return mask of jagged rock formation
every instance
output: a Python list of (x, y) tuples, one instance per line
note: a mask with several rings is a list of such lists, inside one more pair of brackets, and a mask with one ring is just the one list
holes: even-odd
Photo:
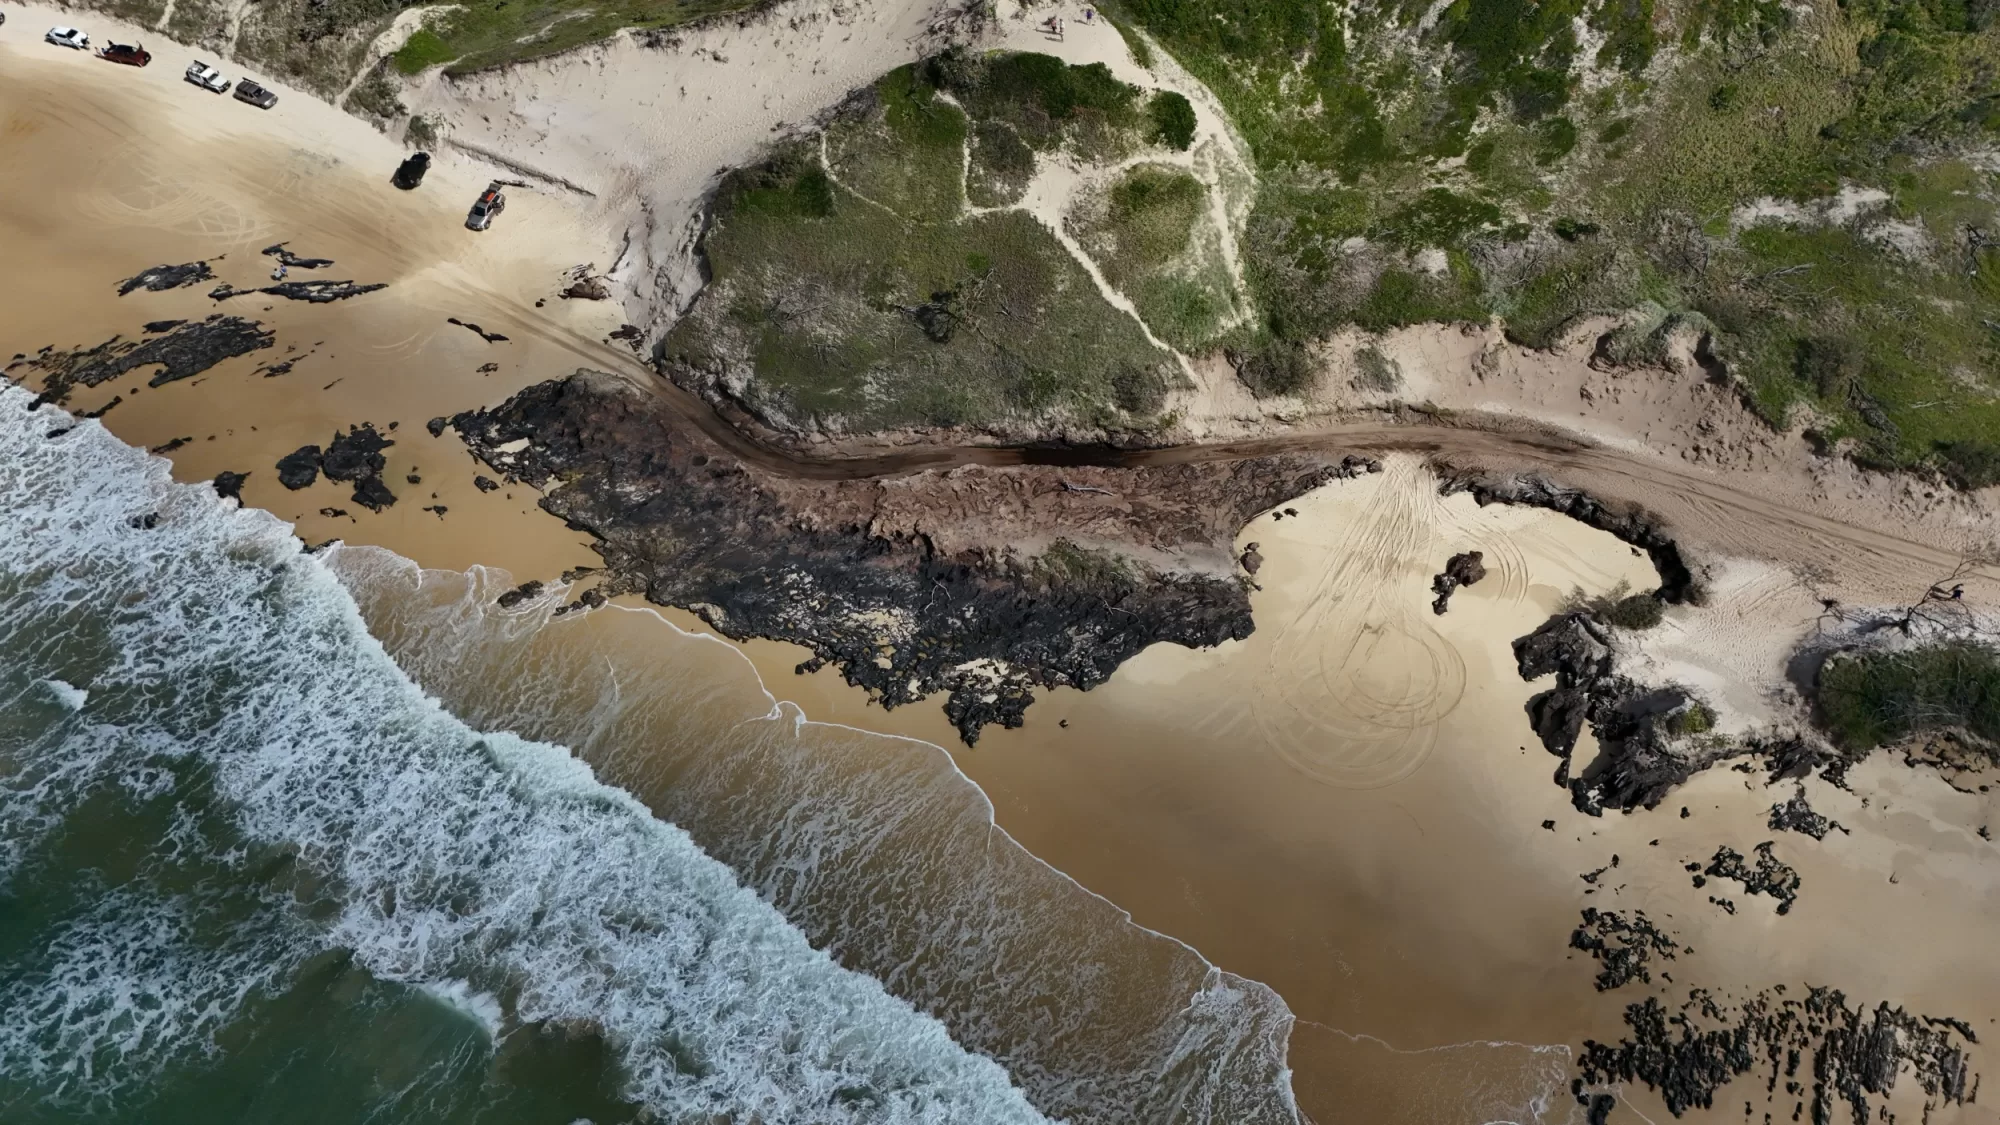
[(139, 290), (158, 292), (192, 285), (209, 280), (214, 276), (207, 260), (189, 263), (154, 266), (120, 282), (117, 292), (122, 297)]
[(1720, 846), (1702, 875), (1713, 878), (1726, 878), (1742, 884), (1746, 893), (1768, 895), (1778, 901), (1777, 914), (1787, 914), (1796, 900), (1802, 881), (1796, 870), (1776, 859), (1773, 853), (1774, 841), (1765, 841), (1754, 848), (1757, 859), (1753, 867), (1745, 857), (1728, 846)]
[(1965, 1049), (1978, 1038), (1962, 1020), (1908, 1014), (1883, 1002), (1872, 1010), (1846, 1007), (1846, 997), (1835, 989), (1811, 988), (1803, 999), (1790, 999), (1782, 985), (1757, 993), (1733, 1012), (1725, 1011), (1705, 990), (1693, 989), (1678, 1012), (1672, 1012), (1655, 996), (1627, 1007), (1624, 1019), (1632, 1035), (1615, 1045), (1586, 1040), (1573, 1090), (1580, 1104), (1592, 1105), (1592, 1088), (1612, 1082), (1641, 1083), (1660, 1092), (1673, 1115), (1713, 1107), (1721, 1089), (1735, 1079), (1758, 1070), (1765, 1076), (1764, 1093), (1772, 1119), (1797, 1121), (1809, 1110), (1814, 1125), (1831, 1125), (1839, 1105), (1845, 1102), (1856, 1125), (1876, 1120), (1892, 1125), (1894, 1117), (1870, 1099), (1886, 1097), (1905, 1074), (1922, 1086), (1927, 1108), (1967, 1102), (1977, 1086)]
[(1773, 831), (1793, 831), (1802, 833), (1816, 840), (1822, 840), (1833, 831), (1850, 832), (1847, 828), (1814, 810), (1808, 802), (1804, 790), (1800, 787), (1788, 801), (1773, 806), (1770, 812), (1768, 824)]
[(1017, 726), (1037, 687), (1095, 687), (1126, 659), (1158, 640), (1205, 647), (1252, 631), (1245, 584), (1234, 574), (1233, 535), (1252, 515), (1339, 476), (1368, 471), (1369, 463), (1306, 455), (1125, 469), (972, 466), (884, 479), (813, 481), (768, 474), (691, 431), (645, 393), (612, 376), (581, 373), (528, 388), (494, 410), (460, 413), (450, 423), (480, 459), (510, 480), (546, 489), (540, 506), (594, 536), (607, 569), (599, 593), (642, 592), (654, 602), (689, 608), (730, 636), (780, 638), (814, 650), (802, 670), (833, 664), (887, 707), (946, 692), (946, 712), (969, 744), (988, 723)]
[(1483, 579), (1486, 575), (1482, 552), (1472, 551), (1453, 555), (1447, 562), (1444, 570), (1433, 578), (1432, 588), (1436, 596), (1432, 604), (1433, 612), (1439, 615), (1446, 613), (1451, 595), (1461, 586), (1469, 586)]
[(1673, 960), (1682, 947), (1666, 933), (1653, 924), (1642, 910), (1634, 910), (1630, 917), (1615, 912), (1584, 908), (1581, 923), (1571, 936), (1570, 947), (1589, 954), (1601, 965), (1595, 981), (1596, 990), (1602, 992), (1621, 987), (1635, 980), (1649, 984), (1653, 982), (1650, 967), (1654, 959)]
[(1439, 489), (1442, 496), (1468, 491), (1481, 506), (1497, 502), (1530, 506), (1554, 511), (1610, 534), (1647, 553), (1662, 582), (1654, 596), (1669, 604), (1699, 603), (1700, 588), (1676, 541), (1665, 533), (1654, 516), (1635, 506), (1613, 507), (1577, 489), (1566, 488), (1534, 475), (1501, 475), (1449, 466), (1436, 466), (1444, 479)]
[(275, 334), (255, 321), (215, 313), (202, 321), (184, 322), (142, 340), (127, 340), (118, 335), (93, 348), (58, 351), (51, 346), (8, 365), (5, 372), (19, 379), (34, 371), (43, 375), (43, 389), (36, 401), (63, 404), (76, 386), (93, 387), (143, 367), (154, 366), (161, 368), (147, 380), (151, 388), (198, 375), (226, 360), (275, 345)]

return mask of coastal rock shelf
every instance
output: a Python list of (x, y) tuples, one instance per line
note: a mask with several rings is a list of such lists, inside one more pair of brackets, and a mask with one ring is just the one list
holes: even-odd
[(728, 635), (786, 640), (812, 649), (803, 672), (831, 664), (887, 707), (900, 706), (943, 691), (948, 716), (969, 744), (987, 723), (1018, 727), (1037, 687), (1094, 687), (1139, 650), (1162, 640), (1198, 648), (1248, 636), (1252, 629), (1246, 582), (1237, 575), (1232, 538), (1254, 514), (1343, 475), (1369, 471), (1370, 463), (1315, 455), (1272, 456), (1232, 462), (1119, 469), (972, 466), (884, 479), (811, 482), (764, 474), (677, 426), (638, 389), (610, 375), (583, 372), (526, 389), (494, 410), (460, 413), (449, 423), (492, 471), (544, 490), (541, 507), (596, 537), (606, 568), (599, 594), (640, 592), (656, 603), (688, 608)]
[[(1877, 1119), (1876, 1098), (1885, 1100), (1902, 1073), (1909, 1073), (1923, 1090), (1926, 1112), (1945, 1104), (1962, 1105), (1976, 1092), (1978, 1077), (1970, 1069), (1965, 1046), (1978, 1041), (1970, 1026), (1960, 1020), (1912, 1014), (1883, 1002), (1872, 1010), (1849, 1006), (1840, 990), (1810, 987), (1802, 999), (1788, 996), (1782, 985), (1756, 993), (1732, 1011), (1703, 989), (1690, 989), (1688, 1000), (1673, 1012), (1655, 996), (1627, 1007), (1624, 1019), (1632, 1034), (1615, 1045), (1586, 1040), (1574, 1089), (1579, 1104), (1590, 1106), (1598, 1096), (1589, 1089), (1613, 1082), (1640, 1083), (1659, 1091), (1673, 1115), (1713, 1107), (1731, 1080), (1754, 1073), (1762, 1075), (1763, 1112), (1772, 1119), (1832, 1123), (1842, 1102), (1857, 1123)], [(1880, 1108), (1882, 1121), (1893, 1121), (1885, 1105)], [(1753, 1107), (1752, 1095), (1745, 1099), (1746, 1119)]]

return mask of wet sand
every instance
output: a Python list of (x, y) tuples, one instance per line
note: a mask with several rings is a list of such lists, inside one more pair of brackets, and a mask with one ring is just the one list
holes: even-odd
[[(1646, 562), (1609, 537), (1551, 515), (1442, 499), (1412, 462), (1377, 478), (1333, 485), (1244, 530), (1265, 555), (1255, 637), (1208, 653), (1150, 649), (1094, 693), (1054, 692), (1030, 710), (1027, 726), (962, 750), (934, 706), (882, 713), (827, 673), (793, 676), (800, 649), (766, 642), (742, 645), (763, 686), (724, 650), (674, 632), (648, 614), (590, 615), (537, 634), (536, 661), (580, 668), (608, 629), (632, 670), (682, 667), (672, 717), (717, 746), (757, 717), (779, 734), (797, 714), (772, 715), (764, 687), (814, 719), (937, 742), (993, 801), (997, 822), (1032, 854), (1228, 971), (1272, 986), (1300, 1018), (1289, 1056), (1301, 1105), (1318, 1121), (1453, 1121), (1472, 1111), (1568, 1121), (1571, 1106), (1546, 1099), (1568, 1079), (1566, 1044), (1618, 1034), (1618, 1011), (1638, 990), (1599, 996), (1565, 942), (1582, 906), (1642, 907), (1698, 951), (1674, 966), (1677, 980), (1725, 989), (1813, 982), (1987, 1025), (2000, 1010), (2000, 978), (1982, 939), (2000, 908), (1989, 844), (1973, 834), (1992, 814), (1991, 800), (1880, 758), (1854, 772), (1852, 795), (1811, 782), (1813, 804), (1854, 830), (1821, 843), (1764, 829), (1764, 810), (1790, 793), (1723, 769), (1700, 776), (1661, 811), (1593, 821), (1574, 813), (1526, 726), (1507, 642), (1537, 625), (1572, 586), (1650, 585)], [(153, 265), (214, 257), (222, 281), (260, 283), (272, 264), (256, 250), (275, 241), (338, 263), (318, 276), (390, 282), (390, 289), (329, 306), (239, 297), (220, 308), (276, 327), (279, 345), (193, 379), (128, 396), (103, 421), (135, 445), (194, 438), (172, 456), (181, 480), (248, 470), (244, 498), (296, 523), (302, 538), (379, 545), (444, 572), (485, 564), (541, 580), (596, 557), (520, 488), (481, 494), (456, 437), (430, 438), (422, 423), (587, 364), (613, 368), (631, 357), (601, 343), (618, 310), (552, 298), (564, 267), (615, 255), (614, 241), (563, 199), (518, 188), (494, 233), (463, 231), (463, 208), (490, 172), (447, 158), (415, 194), (387, 186), (400, 148), (331, 108), (290, 93), (269, 115), (180, 83), (178, 48), (137, 72), (40, 45), (33, 8), (0, 30), (0, 162), (37, 173), (0, 179), (0, 232), (11, 266), (0, 288), (0, 354), (97, 343), (150, 321), (215, 312), (205, 288), (114, 297), (117, 280)], [(294, 494), (276, 484), (275, 459), (358, 421), (398, 424), (385, 478), (401, 501), (373, 516), (328, 481)], [(953, 840), (979, 839), (984, 808), (936, 748), (823, 728), (818, 748), (871, 784), (915, 786), (948, 808)], [(1773, 835), (1806, 884), (1793, 914), (1774, 918), (1768, 899), (1741, 899), (1728, 917), (1692, 888), (1680, 865), (1727, 843), (1743, 851)], [(1146, 996), (1180, 956), (1017, 856), (992, 878), (1063, 910), (1086, 950), (1102, 928), (1135, 964), (1128, 995)], [(601, 753), (592, 761), (669, 813), (685, 769)], [(1428, 582), (1450, 553), (1483, 549), (1492, 575), (1431, 616)], [(468, 718), (508, 714), (524, 666), (482, 682), (453, 681)], [(1093, 1029), (1057, 1044), (1112, 1051), (1120, 1000), (1112, 997)], [(773, 795), (773, 778), (739, 771), (712, 793)], [(76, 396), (79, 412), (143, 384), (136, 375)], [(451, 315), (513, 337), (495, 345), (444, 321)], [(305, 355), (290, 375), (262, 378), (259, 363)], [(717, 822), (714, 846), (757, 850)], [(1595, 890), (1577, 876), (1622, 858)], [(1936, 1120), (1992, 1120), (1970, 1106)]]

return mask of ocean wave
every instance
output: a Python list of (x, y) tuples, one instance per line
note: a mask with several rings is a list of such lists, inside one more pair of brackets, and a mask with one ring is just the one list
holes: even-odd
[(956, 1041), (999, 1060), (1042, 1113), (1081, 1125), (1292, 1125), (1300, 1120), (1286, 1057), (1293, 1015), (1271, 988), (1216, 968), (1188, 945), (1138, 925), (1125, 912), (1032, 855), (995, 824), (992, 804), (936, 744), (815, 722), (770, 695), (739, 651), (714, 638), (681, 632), (648, 610), (611, 607), (584, 615), (552, 616), (570, 592), (558, 586), (505, 610), (495, 604), (514, 579), (499, 570), (425, 571), (388, 551), (364, 547), (330, 549), (328, 566), (347, 583), (383, 643), (414, 679), (474, 721), (563, 742), (607, 777), (683, 828), (845, 966), (880, 980), (891, 992), (944, 1022)]
[[(86, 1085), (100, 1098), (146, 1078), (150, 1060), (201, 1053), (218, 1020), (319, 953), (345, 949), (375, 977), (466, 1000), (490, 1026), (564, 1025), (593, 1027), (618, 1050), (628, 1095), (669, 1121), (860, 1122), (1024, 1122), (1041, 1120), (999, 1065), (954, 1043), (943, 1025), (812, 947), (807, 937), (690, 840), (558, 746), (468, 728), (408, 681), (366, 629), (347, 592), (278, 520), (171, 481), (166, 464), (120, 443), (98, 425), (31, 408), (26, 392), (0, 389), (0, 651), (0, 707), (12, 708), (0, 752), (0, 890), (90, 801), (108, 793), (171, 808), (160, 853), (195, 853), (212, 869), (289, 869), (277, 921), (220, 945), (193, 940), (195, 897), (145, 900), (111, 894), (9, 973), (0, 1073), (44, 1076), (47, 1097)], [(58, 680), (88, 693), (89, 708), (30, 705), (35, 683)]]

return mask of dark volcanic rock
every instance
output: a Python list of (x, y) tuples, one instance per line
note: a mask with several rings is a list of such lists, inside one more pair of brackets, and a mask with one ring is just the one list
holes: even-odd
[(267, 286), (238, 289), (225, 283), (217, 286), (208, 294), (212, 300), (222, 301), (250, 294), (263, 294), (312, 303), (330, 303), (386, 288), (386, 283), (361, 284), (351, 281), (286, 281)]
[(148, 322), (142, 326), (144, 332), (150, 334), (157, 334), (166, 332), (185, 323), (185, 319), (171, 319)]
[(181, 436), (157, 446), (151, 447), (148, 452), (155, 454), (165, 454), (173, 452), (192, 442), (193, 438), (189, 436)]
[(1673, 605), (1698, 601), (1701, 593), (1677, 543), (1660, 528), (1656, 518), (1637, 507), (1616, 509), (1579, 490), (1562, 487), (1537, 476), (1506, 476), (1446, 469), (1440, 491), (1444, 496), (1468, 491), (1481, 506), (1496, 502), (1531, 506), (1554, 511), (1606, 532), (1647, 553), (1662, 582), (1654, 596)]
[[(1540, 742), (1561, 760), (1555, 780), (1570, 790), (1573, 807), (1592, 816), (1601, 815), (1604, 809), (1653, 809), (1694, 773), (1731, 757), (1781, 753), (1791, 740), (1735, 742), (1726, 739), (1685, 737), (1679, 723), (1699, 702), (1679, 686), (1648, 687), (1614, 672), (1611, 629), (1584, 610), (1555, 614), (1533, 633), (1513, 642), (1521, 677), (1531, 681), (1554, 674), (1554, 686), (1531, 697), (1524, 708)], [(1570, 758), (1586, 721), (1599, 742), (1600, 757), (1577, 770)]]
[(274, 346), (274, 334), (255, 321), (217, 314), (197, 322), (184, 323), (165, 333), (136, 341), (115, 337), (93, 348), (63, 352), (48, 347), (24, 363), (44, 374), (43, 389), (36, 402), (63, 403), (76, 385), (93, 387), (138, 369), (153, 366), (161, 368), (147, 382), (152, 388), (197, 375), (228, 359)]
[[(541, 507), (596, 537), (610, 575), (599, 589), (607, 596), (642, 590), (654, 602), (692, 609), (729, 636), (783, 639), (814, 650), (803, 670), (836, 663), (848, 680), (891, 708), (945, 691), (947, 714), (969, 743), (988, 722), (1017, 727), (1036, 687), (1093, 687), (1139, 650), (1162, 639), (1197, 648), (1248, 635), (1252, 628), (1245, 582), (1233, 576), (1233, 537), (1251, 515), (1343, 474), (1339, 463), (1307, 456), (1105, 470), (973, 466), (887, 478), (824, 481), (769, 474), (685, 428), (663, 404), (614, 377), (584, 372), (529, 388), (494, 410), (457, 415), (450, 424), (489, 467), (539, 488), (558, 476), (565, 485), (542, 496)], [(1164, 572), (1108, 546), (1120, 535), (1156, 553), (1201, 558), (1200, 569)], [(1026, 558), (1011, 543), (1055, 543)], [(526, 449), (502, 452), (523, 438)]]
[(213, 479), (212, 484), (218, 495), (226, 499), (234, 499), (241, 503), (241, 489), (249, 474), (223, 471)]
[(345, 482), (356, 482), (368, 476), (378, 476), (386, 469), (386, 460), (380, 452), (396, 442), (379, 434), (370, 422), (351, 427), (346, 434), (337, 433), (327, 447), (321, 459), (322, 470), (329, 479)]
[(1724, 878), (1741, 883), (1746, 893), (1768, 895), (1778, 901), (1777, 915), (1787, 914), (1796, 900), (1802, 881), (1796, 870), (1776, 859), (1773, 853), (1774, 842), (1766, 841), (1756, 846), (1757, 861), (1752, 867), (1744, 856), (1727, 846), (1719, 847), (1703, 874), (1709, 877)]
[(470, 330), (488, 342), (506, 342), (510, 338), (502, 334), (487, 331), (477, 324), (463, 321), (455, 317), (448, 317), (446, 322)]
[(425, 425), (431, 437), (439, 437), (450, 421), (446, 416), (439, 416), (430, 419)]
[(1786, 803), (1773, 806), (1770, 811), (1768, 825), (1773, 831), (1793, 831), (1802, 833), (1816, 840), (1822, 840), (1833, 831), (1848, 833), (1848, 829), (1814, 810), (1808, 802), (1802, 786)]
[(274, 257), (287, 267), (311, 270), (321, 268), (335, 264), (331, 259), (304, 257), (295, 254), (287, 248), (287, 243), (282, 242), (265, 248), (260, 252), (264, 255)]
[(276, 465), (280, 483), (289, 490), (300, 490), (311, 486), (317, 479), (320, 472), (321, 450), (318, 445), (306, 445), (280, 459)]
[(1443, 571), (1433, 578), (1432, 588), (1436, 596), (1432, 604), (1433, 612), (1441, 616), (1447, 611), (1449, 600), (1458, 587), (1475, 584), (1486, 576), (1482, 552), (1472, 551), (1454, 555), (1447, 562)]
[(370, 474), (362, 477), (355, 482), (351, 499), (356, 503), (377, 512), (396, 503), (397, 498), (379, 476)]
[(121, 297), (141, 289), (149, 291), (163, 291), (197, 284), (209, 280), (214, 276), (208, 262), (204, 260), (185, 264), (153, 266), (121, 282), (117, 291)]
[(531, 580), (501, 594), (496, 602), (503, 608), (511, 608), (540, 595), (544, 587), (543, 583), (537, 580)]
[(1680, 948), (1679, 944), (1653, 924), (1643, 911), (1635, 910), (1629, 918), (1616, 912), (1587, 908), (1582, 911), (1582, 922), (1571, 935), (1570, 948), (1588, 953), (1599, 962), (1600, 970), (1595, 981), (1595, 988), (1601, 992), (1621, 987), (1635, 979), (1648, 984), (1652, 982), (1649, 966), (1654, 959), (1673, 960)]
[(1803, 999), (1787, 998), (1784, 986), (1774, 986), (1727, 1012), (1705, 990), (1691, 989), (1688, 1001), (1675, 1013), (1653, 997), (1627, 1007), (1624, 1018), (1631, 1035), (1615, 1045), (1586, 1040), (1574, 1088), (1579, 1104), (1588, 1104), (1585, 1086), (1638, 1082), (1660, 1092), (1671, 1114), (1713, 1108), (1717, 1093), (1733, 1079), (1757, 1071), (1765, 1078), (1762, 1088), (1772, 1119), (1798, 1121), (1808, 1112), (1814, 1125), (1831, 1125), (1842, 1102), (1858, 1125), (1891, 1117), (1870, 1099), (1886, 1097), (1902, 1073), (1913, 1077), (1923, 1092), (1926, 1112), (1946, 1104), (1963, 1105), (1976, 1088), (1977, 1075), (1971, 1072), (1965, 1046), (1978, 1043), (1969, 1026), (1956, 1019), (1915, 1016), (1883, 1003), (1872, 1010), (1846, 1007), (1846, 997), (1836, 989), (1810, 988)]
[(485, 476), (476, 474), (474, 480), (475, 487), (484, 494), (499, 490), (501, 486), (496, 482)]

